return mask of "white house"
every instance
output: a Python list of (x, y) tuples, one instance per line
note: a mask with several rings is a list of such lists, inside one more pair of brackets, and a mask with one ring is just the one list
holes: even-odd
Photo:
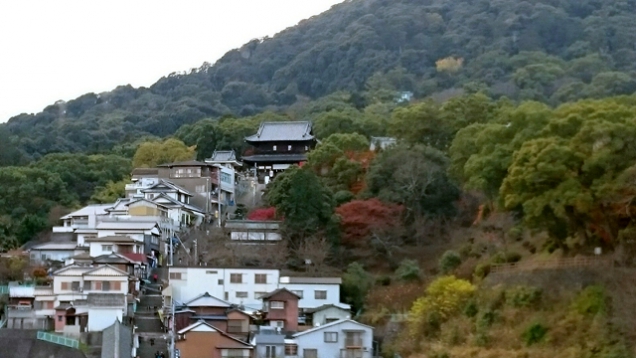
[(311, 322), (312, 326), (319, 326), (327, 324), (336, 321), (344, 319), (351, 319), (351, 313), (350, 306), (345, 304), (328, 304), (322, 306), (305, 310), (305, 314), (311, 315)]
[(314, 308), (327, 304), (335, 304), (345, 307), (349, 306), (340, 303), (340, 285), (342, 281), (340, 277), (280, 277), (280, 271), (276, 269), (230, 268), (194, 267), (173, 267), (169, 267), (169, 277), (174, 300), (182, 303), (191, 300), (205, 292), (235, 304), (242, 304), (253, 309), (259, 309), (263, 306), (260, 297), (279, 288), (286, 288), (301, 297), (299, 304), (300, 309)]
[(292, 336), (291, 345), (296, 344), (297, 357), (333, 358), (335, 357), (346, 358), (371, 358), (373, 355), (373, 327), (368, 326), (349, 319), (344, 319), (313, 328), (309, 330), (297, 333)]
[(181, 303), (189, 301), (206, 292), (213, 296), (218, 297), (235, 304), (242, 304), (253, 309), (259, 309), (263, 306), (260, 297), (278, 288), (279, 270), (269, 269), (235, 268), (189, 267), (170, 267), (168, 272), (174, 300)]
[[(136, 243), (142, 245), (142, 252), (148, 254), (153, 251), (157, 256), (160, 251), (160, 243), (162, 239), (162, 232), (157, 222), (153, 220), (144, 220), (124, 219), (111, 218), (100, 222), (97, 226), (97, 238), (100, 239), (106, 237), (129, 237)], [(100, 254), (104, 254), (105, 250), (102, 250)]]
[(105, 236), (87, 239), (86, 242), (89, 246), (89, 253), (91, 257), (96, 257), (113, 253), (143, 253), (144, 243), (143, 241), (140, 242), (135, 240), (128, 236)]
[(67, 259), (86, 251), (86, 250), (80, 247), (74, 242), (53, 242), (34, 246), (29, 249), (31, 263), (38, 264), (42, 264), (48, 261), (59, 261), (63, 262)]
[(87, 297), (88, 315), (88, 321), (87, 326), (89, 332), (100, 332), (112, 325), (114, 320), (121, 322), (126, 308), (126, 298), (124, 294), (104, 293), (89, 293)]
[(81, 209), (59, 218), (63, 221), (63, 226), (57, 226), (53, 227), (53, 233), (73, 233), (77, 229), (95, 228), (98, 216), (103, 216), (107, 215), (106, 210), (114, 205), (111, 203), (109, 204), (99, 204), (86, 206)]
[(339, 277), (296, 277), (284, 276), (279, 279), (280, 282), (279, 287), (288, 289), (302, 298), (299, 301), (299, 309), (306, 309), (313, 308), (328, 304), (335, 304), (344, 305), (340, 303), (340, 286), (343, 280)]
[[(70, 334), (77, 334), (88, 329), (85, 317), (91, 322), (91, 310), (96, 315), (93, 320), (93, 327), (103, 326), (105, 314), (122, 318), (117, 313), (119, 309), (123, 314), (127, 308), (126, 296), (129, 288), (129, 275), (125, 272), (109, 265), (95, 267), (85, 266), (68, 266), (53, 273), (53, 293), (55, 297), (54, 305), (55, 315), (55, 331)], [(114, 295), (123, 297), (123, 300), (119, 299), (106, 300), (97, 296), (90, 295)], [(115, 308), (114, 302), (121, 305)], [(104, 328), (111, 324), (110, 319), (108, 323)], [(93, 297), (89, 301), (89, 296)]]

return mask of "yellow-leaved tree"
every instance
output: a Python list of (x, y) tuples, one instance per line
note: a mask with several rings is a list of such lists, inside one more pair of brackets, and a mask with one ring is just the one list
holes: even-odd
[(179, 140), (172, 138), (161, 141), (148, 141), (141, 144), (138, 147), (133, 158), (133, 168), (150, 168), (162, 164), (195, 159), (196, 151), (196, 146), (189, 147)]
[(436, 61), (436, 68), (438, 72), (457, 73), (463, 66), (464, 58), (447, 57), (447, 58), (440, 59)]
[(437, 279), (430, 284), (426, 290), (426, 294), (415, 301), (409, 313), (409, 330), (415, 339), (428, 334), (430, 329), (436, 329), (441, 323), (462, 310), (477, 288), (468, 281), (462, 279), (458, 279), (454, 276), (445, 276)]

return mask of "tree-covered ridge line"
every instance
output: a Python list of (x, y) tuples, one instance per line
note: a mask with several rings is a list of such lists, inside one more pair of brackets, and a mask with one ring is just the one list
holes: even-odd
[(309, 99), (320, 98), (339, 91), (350, 92), (357, 110), (391, 99), (408, 90), (419, 99), (430, 97), (444, 99), (462, 92), (484, 91), (493, 98), (506, 97), (514, 101), (537, 100), (555, 105), (582, 98), (628, 94), (636, 91), (636, 24), (632, 20), (636, 12), (633, 0), (596, 1), (588, 0), (489, 1), (413, 0), (351, 0), (267, 39), (256, 40), (228, 53), (213, 65), (205, 64), (187, 74), (170, 74), (148, 88), (121, 86), (110, 92), (98, 94), (89, 93), (69, 101), (52, 104), (39, 113), (18, 115), (0, 127), (0, 142), (9, 148), (2, 153), (4, 163), (17, 164), (56, 152), (105, 153), (143, 137), (167, 137), (183, 126), (207, 118), (217, 119), (226, 116), (244, 117), (267, 111), (277, 112), (298, 119), (307, 114), (302, 109)]

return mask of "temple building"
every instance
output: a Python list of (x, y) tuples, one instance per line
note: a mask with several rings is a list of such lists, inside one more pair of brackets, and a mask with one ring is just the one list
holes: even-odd
[(308, 121), (299, 121), (295, 122), (262, 122), (257, 133), (251, 136), (245, 138), (246, 142), (252, 146), (247, 150), (242, 160), (247, 168), (255, 169), (259, 177), (267, 177), (272, 178), (279, 172), (283, 171), (293, 165), (301, 165), (307, 161), (307, 153), (315, 147), (316, 143), (316, 139), (312, 132), (312, 124)]

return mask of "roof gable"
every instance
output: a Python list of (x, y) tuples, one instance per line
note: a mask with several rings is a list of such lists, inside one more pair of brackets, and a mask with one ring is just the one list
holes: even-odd
[[(238, 343), (248, 349), (254, 348), (251, 344), (242, 341), (231, 336), (219, 329), (202, 320), (200, 320), (195, 323), (179, 331), (178, 330), (178, 334), (183, 334), (189, 332), (200, 332), (217, 333), (227, 339), (225, 340), (231, 341), (234, 343)], [(223, 343), (219, 343), (221, 345), (216, 346), (220, 348)]]
[(312, 333), (317, 332), (326, 328), (328, 328), (340, 325), (346, 322), (352, 323), (359, 326), (366, 328), (369, 328), (373, 330), (373, 327), (366, 325), (350, 319), (340, 319), (342, 320), (335, 321), (321, 326), (315, 327), (306, 331), (300, 332), (293, 335), (293, 337), (297, 337), (308, 334)]
[(226, 308), (231, 307), (231, 303), (213, 296), (207, 292), (191, 300), (184, 304), (188, 307), (221, 307)]
[(70, 265), (65, 267), (64, 267), (54, 272), (53, 273), (54, 276), (80, 276), (85, 272), (90, 270), (94, 268), (90, 267), (89, 267), (74, 265)]
[(300, 299), (300, 296), (292, 292), (285, 288), (279, 288), (261, 297), (264, 300), (289, 299), (293, 299), (298, 300)]
[(312, 124), (308, 121), (297, 121), (293, 122), (265, 122), (261, 123), (257, 133), (251, 136), (245, 137), (246, 141), (256, 142), (279, 141), (307, 141), (315, 139), (312, 133)]
[(119, 269), (116, 268), (109, 265), (104, 265), (92, 269), (83, 273), (83, 276), (128, 276), (128, 273)]

